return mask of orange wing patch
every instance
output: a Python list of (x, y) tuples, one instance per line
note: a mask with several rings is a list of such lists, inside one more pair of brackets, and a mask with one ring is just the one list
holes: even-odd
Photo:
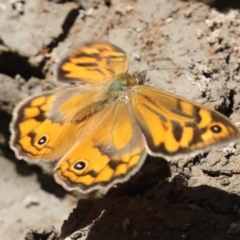
[(100, 42), (96, 42), (94, 43), (87, 43), (79, 47), (63, 60), (58, 69), (58, 79), (68, 81), (78, 81), (84, 84), (102, 85), (110, 81), (115, 76), (121, 73), (125, 73), (128, 69), (129, 61), (128, 55), (124, 51), (117, 47), (113, 45)]

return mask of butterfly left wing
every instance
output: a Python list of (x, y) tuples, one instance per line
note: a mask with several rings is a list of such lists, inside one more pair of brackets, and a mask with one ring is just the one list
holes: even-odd
[(127, 72), (129, 63), (129, 59), (127, 54), (123, 50), (112, 44), (105, 42), (92, 42), (90, 43), (86, 43), (77, 48), (68, 55), (60, 64), (57, 73), (57, 77), (59, 80), (70, 81), (76, 81), (85, 84), (98, 85), (102, 85), (110, 81), (115, 76), (119, 74)]
[(88, 118), (86, 125), (82, 129), (82, 133), (86, 136), (83, 140), (76, 141), (72, 148), (61, 158), (55, 170), (55, 177), (56, 181), (62, 184), (66, 188), (70, 190), (76, 189), (84, 193), (87, 193), (97, 189), (102, 189), (106, 190), (117, 183), (124, 182), (140, 168), (146, 156), (144, 143), (141, 132), (133, 121), (131, 114), (126, 104), (122, 102), (118, 102), (116, 105), (111, 103), (105, 106), (93, 116)]
[(150, 155), (160, 156), (170, 160), (174, 158), (179, 158), (185, 155), (189, 155), (195, 153), (205, 152), (213, 146), (225, 144), (232, 141), (236, 141), (240, 137), (240, 133), (238, 129), (231, 121), (221, 114), (204, 106), (158, 89), (147, 86), (138, 85), (134, 87), (134, 92), (131, 103), (132, 109), (135, 117), (141, 130), (145, 137), (147, 150)]

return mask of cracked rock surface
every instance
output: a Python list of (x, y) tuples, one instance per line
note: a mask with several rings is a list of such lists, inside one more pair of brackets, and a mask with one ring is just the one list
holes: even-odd
[(135, 239), (141, 240), (160, 239), (189, 239), (202, 240), (240, 239), (240, 144), (230, 145), (215, 149), (206, 154), (178, 161), (167, 162), (163, 159), (148, 157), (140, 171), (127, 182), (111, 189), (104, 197), (95, 199), (72, 192), (68, 193), (53, 181), (51, 170), (45, 164), (33, 165), (17, 160), (8, 146), (9, 134), (8, 127), (14, 105), (29, 95), (52, 89), (59, 85), (55, 73), (57, 64), (73, 48), (86, 41), (103, 40), (109, 41), (128, 52), (131, 60), (129, 72), (147, 70), (148, 84), (185, 97), (220, 111), (236, 123), (240, 122), (240, 47), (239, 43), (240, 29), (240, 14), (236, 0), (225, 5), (220, 1), (203, 1), (158, 0), (62, 1), (40, 1), (36, 0), (14, 1), (0, 0), (0, 147), (0, 167), (2, 171), (0, 175), (0, 235), (3, 240), (20, 239), (34, 240), (41, 239), (91, 239), (114, 239), (118, 240)]

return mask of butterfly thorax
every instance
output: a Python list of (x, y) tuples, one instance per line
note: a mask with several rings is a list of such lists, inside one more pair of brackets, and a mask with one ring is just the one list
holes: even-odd
[(118, 75), (114, 77), (114, 78), (107, 87), (109, 92), (113, 92), (126, 91), (127, 89), (131, 89), (133, 86), (142, 84), (145, 82), (146, 72), (147, 71), (144, 71), (139, 73), (137, 72), (132, 74), (124, 73)]
[(110, 84), (109, 89), (111, 91), (116, 91), (123, 90), (123, 91), (127, 89), (128, 87), (133, 86), (136, 84), (135, 81), (134, 77), (131, 75), (127, 73), (122, 73), (124, 74), (117, 75)]
[(72, 117), (71, 118), (71, 123), (72, 122), (76, 124), (80, 123), (85, 120), (94, 115), (98, 112), (100, 111), (108, 105), (115, 105), (116, 107), (117, 102), (125, 102), (127, 105), (129, 102), (130, 96), (134, 86), (136, 85), (136, 79), (134, 75), (131, 75), (127, 73), (122, 73), (124, 74), (117, 75), (114, 79), (104, 86), (101, 92), (92, 95), (91, 100), (91, 104), (80, 108), (80, 110)]
[(127, 73), (123, 73), (116, 76), (114, 78), (106, 87), (106, 91), (105, 92), (107, 97), (109, 101), (109, 103), (112, 103), (118, 101), (124, 101), (128, 100), (129, 91), (130, 92), (131, 92), (133, 87), (136, 85), (136, 81), (134, 76)]
[(108, 99), (108, 103), (113, 103), (117, 101), (123, 101), (126, 103), (128, 103), (132, 93), (134, 92), (134, 86), (143, 84), (145, 81), (146, 75), (146, 71), (141, 71), (143, 72), (138, 72), (131, 74), (127, 73), (123, 73), (116, 76), (114, 78), (107, 86), (105, 92)]

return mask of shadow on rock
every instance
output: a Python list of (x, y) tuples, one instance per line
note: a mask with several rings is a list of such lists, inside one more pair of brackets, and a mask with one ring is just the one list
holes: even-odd
[(215, 0), (217, 1), (213, 2), (212, 7), (216, 8), (217, 10), (225, 12), (230, 10), (231, 9), (240, 9), (240, 1), (232, 0), (227, 0), (229, 1), (223, 0)]
[[(63, 224), (60, 239), (63, 239), (75, 232), (91, 224), (96, 220), (88, 233), (87, 240), (103, 239), (108, 240), (125, 240), (130, 239), (147, 240), (159, 239), (164, 240), (185, 239), (204, 240), (240, 239), (240, 230), (239, 213), (240, 197), (235, 194), (230, 194), (220, 190), (207, 186), (203, 186), (192, 188), (180, 183), (175, 179), (171, 182), (164, 180), (170, 176), (168, 165), (165, 161), (156, 159), (147, 159), (147, 161), (139, 173), (134, 176), (127, 182), (111, 189), (104, 197), (100, 199), (80, 200), (77, 206)], [(86, 235), (86, 230), (78, 232), (79, 237)]]

